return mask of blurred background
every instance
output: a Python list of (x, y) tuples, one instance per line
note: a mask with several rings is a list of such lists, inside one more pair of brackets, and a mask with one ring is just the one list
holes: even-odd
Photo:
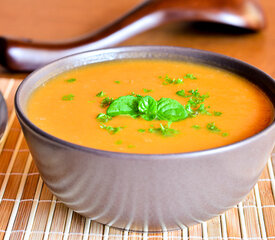
[[(50, 0), (45, 1), (39, 0), (0, 0), (0, 36), (6, 36), (14, 38), (25, 38), (50, 42), (66, 40), (72, 38), (81, 36), (96, 30), (112, 22), (144, 1), (140, 0), (115, 0), (106, 2), (101, 0), (68, 0), (64, 1)], [(267, 21), (267, 25), (265, 29), (259, 32), (252, 32), (245, 30), (218, 24), (193, 24), (181, 22), (177, 23), (166, 24), (135, 36), (121, 43), (120, 45), (168, 45), (188, 47), (203, 49), (217, 52), (238, 58), (248, 62), (262, 69), (271, 75), (275, 75), (274, 69), (270, 63), (275, 59), (275, 51), (270, 51), (275, 43), (275, 18), (274, 14), (275, 8), (275, 1), (271, 0), (261, 0), (260, 2), (265, 13)], [(1, 66), (0, 68), (0, 74), (8, 74)]]

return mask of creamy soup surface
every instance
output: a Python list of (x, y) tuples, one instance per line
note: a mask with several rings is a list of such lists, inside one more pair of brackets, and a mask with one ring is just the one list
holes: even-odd
[[(240, 141), (253, 135), (264, 129), (272, 122), (274, 113), (273, 106), (265, 94), (257, 87), (241, 77), (223, 70), (203, 65), (183, 62), (159, 60), (131, 60), (127, 61), (116, 61), (85, 66), (61, 74), (48, 81), (36, 90), (29, 99), (27, 106), (27, 115), (33, 123), (43, 130), (57, 137), (70, 142), (89, 147), (104, 150), (118, 152), (152, 154), (190, 152), (218, 147)], [(128, 106), (131, 99), (130, 110), (136, 112), (129, 115), (122, 115), (120, 110)], [(118, 116), (113, 116), (105, 115), (108, 111), (112, 115), (116, 110), (118, 106)], [(160, 98), (166, 98), (164, 104), (160, 105)], [(120, 97), (121, 101), (115, 101)], [(143, 104), (139, 103), (142, 98)]]

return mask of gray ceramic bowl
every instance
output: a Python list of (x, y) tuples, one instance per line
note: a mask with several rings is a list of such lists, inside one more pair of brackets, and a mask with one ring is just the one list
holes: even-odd
[(101, 50), (78, 54), (58, 60), (36, 71), (26, 78), (20, 86), (16, 94), (15, 103), (17, 114), (33, 157), (44, 181), (53, 193), (68, 206), (79, 213), (101, 223), (120, 228), (138, 231), (159, 231), (177, 229), (183, 226), (188, 226), (211, 218), (223, 212), (241, 201), (252, 188), (260, 175), (274, 146), (275, 132), (275, 122), (254, 136), (233, 144), (218, 148), (203, 151), (173, 154), (135, 154), (119, 153), (94, 149), (81, 146), (64, 141), (46, 133), (29, 121), (25, 109), (26, 103), (29, 97), (36, 88), (53, 76), (73, 68), (88, 64), (121, 59), (134, 59), (138, 58), (153, 59), (168, 59), (203, 63), (231, 71), (245, 77), (265, 91), (275, 106), (275, 83), (273, 79), (258, 69), (238, 60), (214, 53), (199, 50), (182, 48), (157, 46), (139, 47), (135, 46)]

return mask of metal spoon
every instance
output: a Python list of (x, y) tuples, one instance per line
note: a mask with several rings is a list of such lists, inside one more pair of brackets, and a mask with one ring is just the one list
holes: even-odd
[(8, 117), (8, 115), (6, 103), (3, 96), (0, 91), (0, 141), (5, 131), (7, 123)]
[(49, 62), (62, 57), (83, 51), (91, 50), (108, 47), (115, 45), (138, 33), (168, 22), (184, 21), (201, 21), (214, 22), (226, 24), (255, 31), (262, 29), (264, 26), (264, 15), (262, 10), (256, 0), (176, 0), (147, 0), (124, 16), (101, 30), (78, 39), (59, 43), (48, 43), (34, 42), (30, 40), (17, 40), (5, 38), (0, 38), (0, 63), (8, 69), (16, 71), (31, 71)]

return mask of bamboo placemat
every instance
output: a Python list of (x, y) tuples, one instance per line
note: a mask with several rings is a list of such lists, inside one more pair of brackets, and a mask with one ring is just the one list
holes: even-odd
[(52, 195), (46, 186), (43, 182), (33, 161), (25, 141), (19, 124), (16, 118), (13, 105), (13, 98), (20, 81), (11, 79), (0, 79), (0, 90), (3, 94), (7, 102), (9, 115), (9, 120), (7, 130), (0, 144), (0, 239), (65, 239), (75, 240), (79, 239), (88, 240), (147, 240), (190, 239), (195, 240), (206, 239), (275, 239), (275, 185), (274, 174), (275, 152), (273, 154), (262, 174), (259, 181), (251, 192), (243, 201), (233, 208), (220, 216), (208, 221), (189, 228), (184, 228), (178, 231), (151, 234), (122, 231), (110, 227), (104, 226), (81, 216), (66, 207)]

